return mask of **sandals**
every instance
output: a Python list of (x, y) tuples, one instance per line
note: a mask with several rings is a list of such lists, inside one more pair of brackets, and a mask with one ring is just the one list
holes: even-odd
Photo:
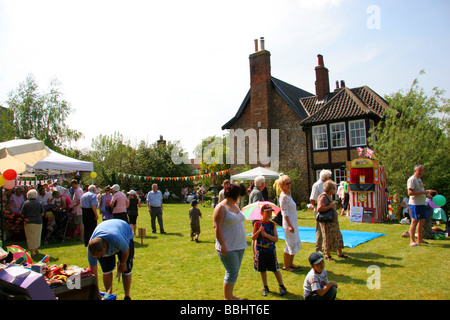
[(345, 254), (341, 254), (343, 255), (338, 255), (338, 257), (343, 258), (347, 259), (345, 258), (349, 258), (351, 257)]
[(331, 261), (335, 261), (335, 259), (330, 256), (331, 257), (325, 257), (325, 260)]

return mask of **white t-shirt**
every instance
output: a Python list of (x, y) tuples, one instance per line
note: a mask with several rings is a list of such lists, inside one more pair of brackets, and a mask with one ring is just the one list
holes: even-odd
[(323, 188), (324, 182), (324, 181), (320, 179), (318, 181), (313, 184), (311, 193), (310, 198), (311, 199), (317, 202), (317, 199), (320, 194), (324, 192), (324, 186)]
[(304, 281), (303, 290), (304, 288), (304, 297), (306, 297), (312, 294), (313, 292), (323, 288), (328, 282), (327, 273), (328, 272), (324, 269), (320, 274), (316, 273), (314, 269), (311, 269), (307, 275)]
[[(424, 185), (421, 179), (413, 175), (408, 179), (407, 183), (407, 187), (408, 189), (412, 189), (414, 192), (425, 191), (424, 186)], [(426, 205), (426, 196), (425, 194), (421, 194), (415, 196), (411, 195), (408, 203), (411, 205)]]

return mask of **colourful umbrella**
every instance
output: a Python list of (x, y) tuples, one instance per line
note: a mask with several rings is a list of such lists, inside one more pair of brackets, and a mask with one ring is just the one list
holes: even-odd
[(17, 245), (12, 245), (7, 247), (7, 250), (13, 254), (13, 260), (16, 260), (16, 263), (20, 263), (23, 261), (28, 262), (26, 263), (31, 263), (33, 262), (30, 256), (26, 250), (21, 247)]
[(268, 201), (257, 201), (259, 202), (252, 203), (246, 206), (242, 209), (242, 213), (243, 213), (247, 220), (261, 220), (262, 218), (261, 211), (261, 207), (266, 204), (270, 205), (274, 211), (273, 212), (274, 215), (277, 215), (281, 210), (280, 208), (273, 203)]

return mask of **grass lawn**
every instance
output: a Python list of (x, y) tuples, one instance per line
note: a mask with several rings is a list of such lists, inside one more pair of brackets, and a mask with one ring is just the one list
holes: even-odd
[[(450, 266), (448, 257), (450, 245), (450, 240), (429, 240), (429, 244), (418, 247), (409, 247), (409, 239), (400, 236), (409, 226), (388, 223), (384, 224), (362, 224), (352, 223), (345, 217), (340, 217), (340, 230), (354, 230), (385, 233), (385, 235), (353, 248), (344, 248), (344, 252), (352, 257), (348, 259), (341, 259), (334, 254), (336, 261), (326, 261), (325, 267), (328, 272), (328, 279), (338, 281), (338, 300), (446, 300), (450, 299), (450, 290), (447, 283)], [(224, 269), (214, 249), (213, 209), (199, 206), (202, 213), (200, 243), (191, 242), (188, 212), (190, 204), (165, 204), (164, 209), (164, 227), (167, 234), (155, 234), (151, 233), (150, 218), (145, 206), (140, 208), (137, 225), (147, 229), (147, 235), (142, 244), (140, 238), (135, 238), (136, 245), (131, 296), (133, 300), (223, 300), (222, 285)], [(248, 237), (249, 247), (245, 253), (238, 281), (235, 287), (235, 295), (252, 300), (288, 300), (303, 299), (303, 281), (310, 268), (307, 257), (315, 250), (315, 243), (302, 243), (303, 247), (293, 261), (302, 267), (294, 273), (282, 271), (283, 280), (289, 294), (280, 298), (277, 293), (278, 285), (272, 272), (268, 274), (269, 287), (273, 292), (266, 297), (261, 296), (262, 284), (259, 273), (253, 270), (251, 243), (252, 238)], [(76, 265), (84, 268), (88, 267), (86, 249), (82, 243), (71, 238), (64, 244), (56, 242), (41, 246), (38, 258), (46, 254), (51, 255), (50, 264), (58, 264)], [(373, 273), (368, 273), (369, 266), (376, 266), (380, 268), (380, 289), (369, 289), (366, 282)], [(299, 226), (316, 227), (312, 212), (299, 211)], [(277, 242), (277, 252), (280, 268), (283, 264), (284, 239)], [(119, 300), (123, 298), (123, 286), (114, 281), (114, 292)], [(245, 221), (247, 234), (252, 231), (251, 222)], [(99, 281), (100, 290), (104, 291), (103, 282)], [(26, 247), (26, 242), (17, 242), (16, 244)]]

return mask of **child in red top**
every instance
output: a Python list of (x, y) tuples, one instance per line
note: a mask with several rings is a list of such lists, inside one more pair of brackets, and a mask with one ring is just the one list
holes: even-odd
[(278, 266), (275, 243), (278, 241), (278, 235), (275, 227), (275, 223), (270, 220), (273, 210), (268, 203), (261, 208), (262, 220), (255, 222), (252, 236), (252, 240), (256, 240), (256, 247), (254, 259), (254, 270), (259, 271), (261, 275), (262, 282), (264, 287), (262, 293), (263, 296), (267, 296), (269, 290), (267, 282), (267, 270), (274, 272), (276, 278), (279, 284), (279, 295), (282, 296), (288, 293), (283, 284), (282, 276)]

